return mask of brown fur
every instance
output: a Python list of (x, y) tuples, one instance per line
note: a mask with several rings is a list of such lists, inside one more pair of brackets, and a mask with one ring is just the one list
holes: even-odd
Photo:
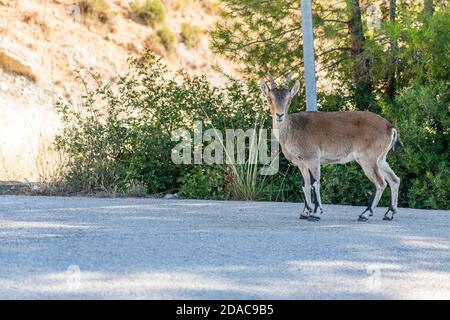
[(350, 111), (344, 112), (304, 112), (287, 115), (284, 126), (289, 126), (290, 130), (281, 130), (280, 139), (280, 143), (285, 150), (289, 153), (290, 146), (295, 145), (298, 150), (300, 156), (306, 161), (310, 160), (315, 161), (318, 157), (321, 163), (330, 163), (337, 162), (350, 154), (350, 152), (354, 152), (361, 157), (367, 157), (369, 152), (370, 157), (380, 155), (390, 146), (392, 141), (391, 137), (394, 126), (382, 117), (370, 112)]

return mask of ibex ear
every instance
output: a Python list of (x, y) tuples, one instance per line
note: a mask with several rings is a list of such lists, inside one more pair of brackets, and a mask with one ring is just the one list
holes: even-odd
[(292, 97), (293, 97), (298, 93), (300, 86), (300, 82), (297, 80), (292, 88), (290, 92), (291, 96)]
[(262, 78), (260, 81), (260, 86), (261, 90), (266, 97), (270, 96), (269, 95), (269, 90), (264, 80)]

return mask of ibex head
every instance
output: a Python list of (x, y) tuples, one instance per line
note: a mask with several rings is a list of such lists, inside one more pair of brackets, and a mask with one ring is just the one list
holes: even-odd
[(260, 86), (263, 93), (266, 97), (268, 101), (271, 112), (274, 119), (279, 122), (283, 122), (288, 111), (288, 109), (293, 97), (298, 93), (300, 85), (299, 81), (296, 81), (292, 89), (290, 91), (289, 88), (292, 74), (290, 72), (287, 77), (283, 88), (278, 88), (273, 78), (269, 73), (268, 77), (270, 82), (270, 88), (266, 85), (265, 81), (261, 79), (260, 82)]

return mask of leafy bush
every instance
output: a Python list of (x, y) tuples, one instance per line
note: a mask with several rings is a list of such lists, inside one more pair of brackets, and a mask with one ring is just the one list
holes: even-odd
[(159, 0), (146, 0), (142, 1), (136, 1), (132, 3), (131, 8), (134, 14), (140, 19), (147, 24), (153, 26), (157, 24), (157, 23), (161, 23), (165, 21), (167, 16), (166, 9), (163, 3)]
[(202, 31), (200, 27), (191, 25), (192, 24), (187, 23), (183, 23), (181, 26), (181, 30), (180, 34), (182, 42), (186, 44), (186, 46), (191, 47), (197, 47), (199, 44), (201, 39)]
[(399, 67), (403, 76), (401, 80), (402, 84), (408, 84), (412, 81), (425, 83), (437, 80), (448, 80), (450, 75), (448, 64), (449, 59), (448, 54), (450, 43), (450, 11), (447, 7), (447, 9), (435, 12), (432, 17), (421, 18), (422, 21), (415, 21), (409, 20), (401, 31), (400, 36), (401, 41), (406, 44), (399, 54)]
[(446, 209), (450, 208), (450, 199), (448, 190), (450, 189), (449, 162), (450, 157), (449, 144), (449, 135), (450, 119), (449, 115), (450, 95), (450, 86), (448, 81), (437, 81), (429, 84), (413, 84), (408, 88), (401, 90), (393, 103), (384, 106), (385, 112), (399, 128), (402, 139), (405, 145), (404, 149), (395, 156), (390, 156), (396, 158), (392, 163), (394, 169), (402, 179), (400, 190), (400, 205), (409, 206), (419, 208), (441, 208)]
[(367, 205), (375, 188), (365, 175), (361, 167), (356, 162), (343, 165), (338, 165), (334, 164), (322, 166), (321, 175), (321, 189), (322, 201), (326, 203), (331, 203), (351, 205)]
[(226, 166), (197, 166), (183, 176), (180, 176), (177, 182), (181, 185), (179, 193), (182, 197), (198, 199), (214, 199), (218, 200), (227, 199), (229, 192), (226, 177)]
[[(171, 192), (180, 189), (181, 183), (191, 184), (199, 179), (199, 173), (190, 173), (196, 166), (175, 165), (171, 160), (171, 151), (176, 142), (171, 141), (171, 134), (173, 130), (181, 128), (193, 128), (194, 121), (201, 120), (205, 130), (213, 127), (220, 129), (237, 127), (242, 128), (252, 127), (253, 118), (262, 102), (259, 93), (255, 87), (247, 87), (233, 81), (225, 90), (211, 86), (204, 77), (192, 77), (179, 71), (174, 78), (167, 78), (167, 68), (149, 52), (141, 57), (130, 59), (131, 72), (112, 83), (87, 90), (83, 98), (83, 110), (76, 111), (60, 101), (57, 105), (57, 109), (61, 116), (64, 126), (56, 138), (56, 147), (67, 155), (66, 172), (67, 185), (74, 191), (93, 192), (125, 193), (131, 184), (142, 183), (149, 193)], [(202, 190), (197, 194), (206, 194)]]

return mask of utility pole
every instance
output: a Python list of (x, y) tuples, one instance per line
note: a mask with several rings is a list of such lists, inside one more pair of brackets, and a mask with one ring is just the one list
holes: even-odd
[(306, 111), (317, 111), (316, 81), (315, 72), (315, 66), (314, 43), (313, 35), (312, 14), (312, 0), (301, 0), (302, 27), (303, 43), (304, 69), (305, 76), (306, 106)]

